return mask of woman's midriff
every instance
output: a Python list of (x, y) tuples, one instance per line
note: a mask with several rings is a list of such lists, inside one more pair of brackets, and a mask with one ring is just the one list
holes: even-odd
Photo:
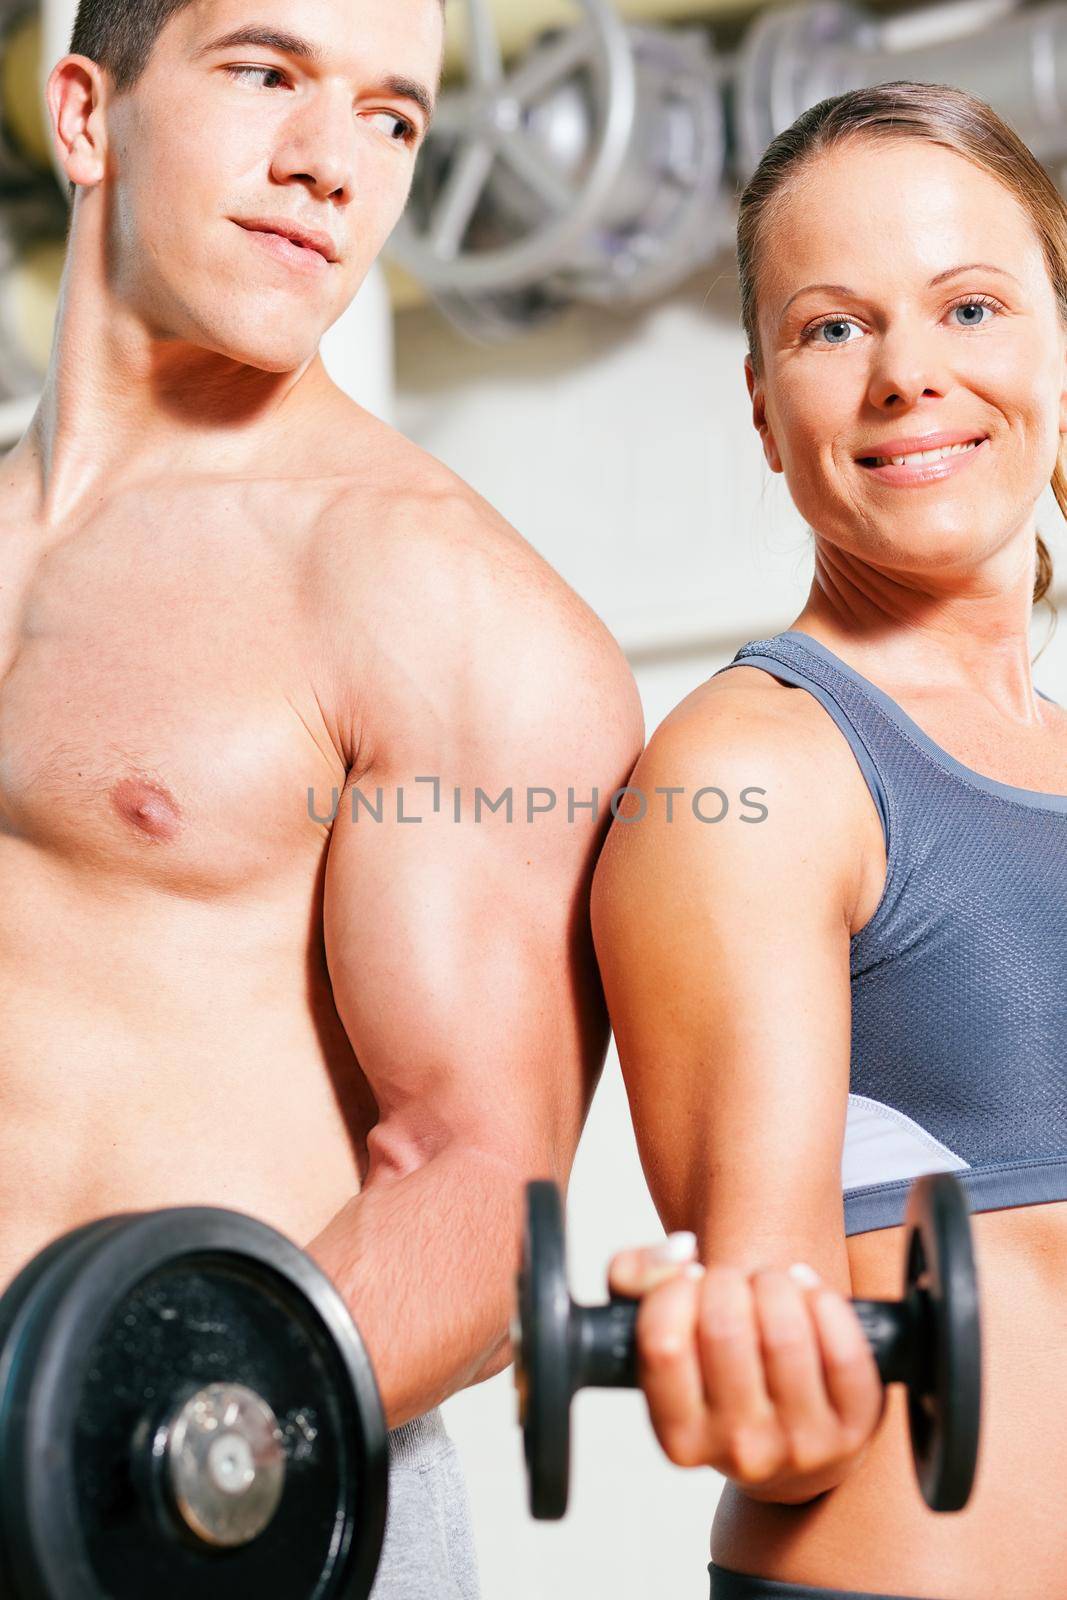
[[(1067, 1201), (972, 1214), (983, 1352), (982, 1413), (978, 1468), (971, 1499), (960, 1513), (933, 1513), (922, 1499), (912, 1463), (905, 1390), (899, 1383), (888, 1386), (886, 1410), (866, 1458), (837, 1488), (804, 1507), (752, 1501), (727, 1480), (713, 1520), (711, 1559), (734, 1570), (791, 1582), (942, 1600), (990, 1600), (1061, 1593), (1067, 1564), (1067, 1427)], [(899, 1299), (903, 1281), (904, 1228), (891, 1227), (847, 1239), (853, 1298)]]

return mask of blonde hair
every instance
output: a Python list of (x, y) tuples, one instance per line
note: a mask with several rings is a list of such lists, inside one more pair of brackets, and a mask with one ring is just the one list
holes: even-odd
[[(1067, 204), (1040, 162), (1018, 136), (985, 102), (956, 87), (899, 80), (862, 88), (819, 101), (771, 141), (740, 197), (737, 230), (737, 257), (742, 323), (755, 376), (763, 375), (758, 323), (758, 266), (774, 217), (775, 203), (789, 194), (811, 159), (851, 138), (921, 138), (954, 151), (1002, 183), (1026, 210), (1041, 246), (1063, 326), (1067, 329)], [(1046, 598), (1053, 582), (1053, 560), (1040, 534), (1036, 535), (1034, 605)], [(1067, 520), (1067, 477), (1060, 454), (1050, 484), (1061, 512)]]

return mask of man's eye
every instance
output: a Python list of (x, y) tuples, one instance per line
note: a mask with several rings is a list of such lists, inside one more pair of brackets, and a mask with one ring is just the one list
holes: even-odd
[(230, 66), (226, 68), (228, 73), (236, 79), (242, 80), (249, 74), (270, 77), (285, 81), (284, 76), (279, 69), (265, 67), (245, 66)]
[(371, 114), (371, 119), (383, 119), (388, 126), (385, 131), (398, 142), (411, 143), (417, 136), (417, 131), (411, 123), (396, 113), (382, 111)]

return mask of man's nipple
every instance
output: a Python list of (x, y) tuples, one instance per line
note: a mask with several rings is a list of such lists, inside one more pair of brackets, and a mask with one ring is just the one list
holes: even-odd
[(110, 789), (110, 798), (119, 816), (148, 838), (163, 842), (176, 838), (181, 831), (181, 813), (177, 803), (165, 787), (139, 778), (124, 778)]

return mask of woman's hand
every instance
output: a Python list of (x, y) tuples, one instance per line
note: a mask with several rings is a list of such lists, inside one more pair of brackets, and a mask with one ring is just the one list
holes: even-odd
[(884, 1412), (885, 1391), (868, 1341), (850, 1302), (805, 1265), (751, 1272), (718, 1263), (706, 1269), (695, 1261), (695, 1235), (673, 1234), (659, 1247), (616, 1254), (608, 1270), (611, 1292), (641, 1299), (637, 1319), (638, 1377), (647, 1399), (653, 1429), (669, 1459), (679, 1466), (711, 1466), (755, 1499), (800, 1504), (835, 1486), (858, 1464)]

